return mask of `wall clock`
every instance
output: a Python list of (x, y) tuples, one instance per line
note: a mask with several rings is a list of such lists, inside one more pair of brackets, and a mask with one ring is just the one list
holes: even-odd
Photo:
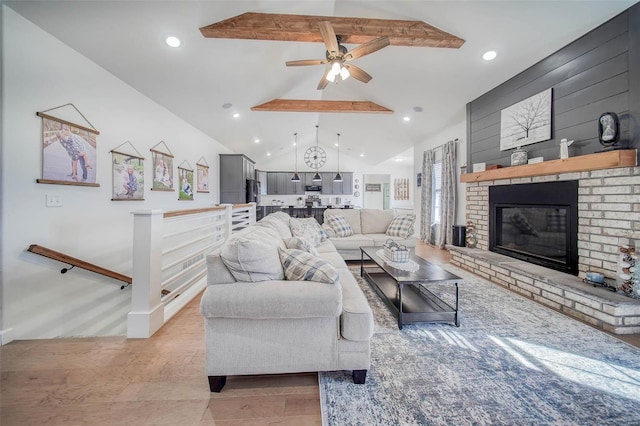
[(309, 167), (314, 168), (320, 168), (325, 165), (327, 158), (326, 153), (323, 148), (316, 146), (311, 146), (305, 151), (304, 158), (305, 162)]

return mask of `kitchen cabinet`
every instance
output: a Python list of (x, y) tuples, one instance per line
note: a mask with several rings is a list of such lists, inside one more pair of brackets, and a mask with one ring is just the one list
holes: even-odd
[(220, 154), (220, 203), (229, 203), (236, 204), (245, 203), (247, 199), (247, 179), (255, 179), (255, 162), (249, 158), (242, 154)]
[(293, 172), (267, 172), (267, 193), (270, 195), (300, 195), (304, 194), (304, 186), (303, 182), (292, 182), (291, 179)]

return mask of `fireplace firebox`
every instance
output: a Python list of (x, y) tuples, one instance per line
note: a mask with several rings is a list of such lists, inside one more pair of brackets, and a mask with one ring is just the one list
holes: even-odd
[(578, 222), (578, 181), (556, 181), (539, 183), (496, 186), (489, 187), (489, 250), (508, 256), (578, 276), (578, 257), (577, 244)]

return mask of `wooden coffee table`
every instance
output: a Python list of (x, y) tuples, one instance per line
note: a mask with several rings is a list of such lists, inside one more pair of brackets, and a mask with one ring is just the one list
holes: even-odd
[[(382, 247), (361, 247), (361, 275), (372, 287), (392, 312), (397, 315), (399, 330), (404, 324), (419, 322), (451, 322), (460, 327), (459, 310), (459, 284), (464, 282), (461, 278), (419, 257), (412, 253), (409, 258), (420, 266), (415, 273), (392, 267), (382, 258), (376, 254)], [(434, 284), (455, 284), (455, 306), (448, 304), (430, 290)], [(373, 270), (364, 266), (366, 260), (372, 260), (378, 267)]]

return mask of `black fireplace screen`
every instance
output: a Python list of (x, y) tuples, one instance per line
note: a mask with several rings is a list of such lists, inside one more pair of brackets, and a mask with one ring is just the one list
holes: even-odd
[(490, 213), (490, 250), (536, 264), (577, 275), (577, 181), (568, 181), (491, 187), (489, 191)]

